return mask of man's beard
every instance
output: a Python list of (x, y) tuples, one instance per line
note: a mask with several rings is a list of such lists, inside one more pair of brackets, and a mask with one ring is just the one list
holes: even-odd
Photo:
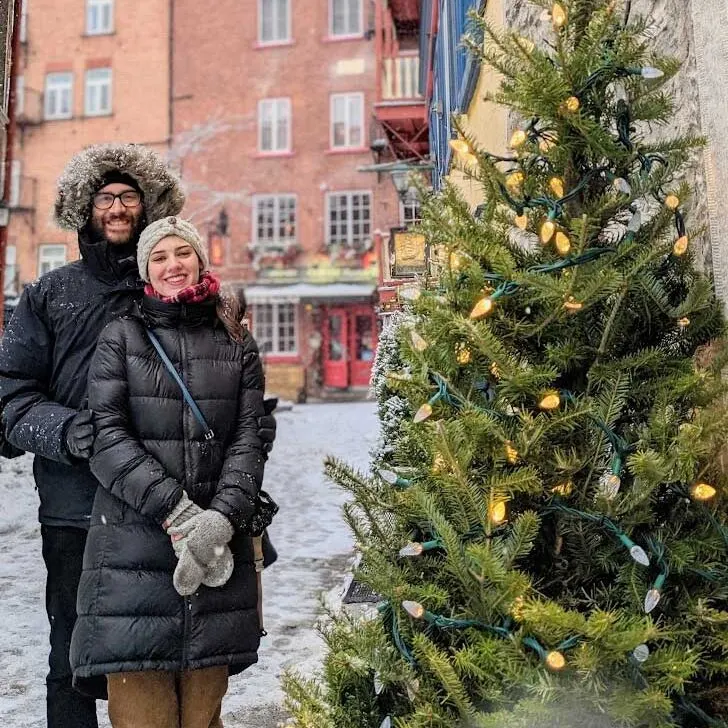
[[(146, 225), (146, 216), (142, 213), (136, 219), (128, 213), (105, 218), (100, 221), (91, 219), (90, 224), (92, 235), (94, 240), (105, 240), (113, 245), (121, 245), (136, 244), (142, 231)], [(132, 226), (128, 236), (122, 239), (117, 239), (110, 242), (106, 236), (105, 227), (105, 222), (111, 220), (129, 220)]]

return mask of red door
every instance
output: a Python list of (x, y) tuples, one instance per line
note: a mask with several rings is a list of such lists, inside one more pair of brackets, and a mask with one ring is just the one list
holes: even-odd
[(330, 308), (328, 312), (324, 338), (324, 354), (323, 358), (324, 374), (324, 385), (329, 387), (344, 388), (349, 387), (349, 330), (347, 310), (342, 308)]
[(375, 314), (371, 307), (362, 306), (349, 309), (350, 321), (350, 349), (351, 353), (350, 370), (350, 382), (352, 386), (365, 387), (369, 385), (371, 370), (374, 359), (377, 341)]

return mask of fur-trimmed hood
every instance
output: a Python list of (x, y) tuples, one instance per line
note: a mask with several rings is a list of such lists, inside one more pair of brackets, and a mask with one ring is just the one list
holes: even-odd
[(169, 169), (160, 155), (148, 147), (134, 144), (102, 144), (87, 147), (71, 159), (57, 182), (57, 195), (54, 208), (56, 222), (61, 228), (73, 231), (81, 230), (88, 223), (93, 196), (106, 174), (118, 169), (134, 178), (143, 192), (146, 217), (148, 224), (163, 217), (179, 214), (185, 202), (185, 196), (178, 179)]

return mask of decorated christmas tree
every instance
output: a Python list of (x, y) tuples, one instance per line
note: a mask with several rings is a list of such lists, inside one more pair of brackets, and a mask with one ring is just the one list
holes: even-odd
[(681, 177), (699, 138), (669, 138), (673, 100), (664, 85), (679, 71), (676, 63), (651, 52), (647, 21), (626, 17), (621, 3), (600, 0), (542, 3), (554, 33), (545, 45), (477, 21), (486, 41), (473, 36), (469, 45), (504, 78), (496, 101), (509, 107), (518, 122), (507, 155), (493, 156), (463, 130), (452, 143), (460, 167), (483, 187), (485, 202), (476, 216), (453, 187), (428, 200), (423, 229), (432, 248), (431, 273), (397, 334), (399, 367), (383, 373), (377, 394), (406, 403), (384, 459), (366, 476), (330, 460), (327, 474), (353, 494), (345, 513), (362, 556), (357, 575), (381, 600), (364, 616), (337, 615), (324, 632), (328, 650), (320, 680), (288, 675), (286, 687), (293, 725), (303, 728), (536, 728), (558, 726), (725, 726), (728, 713), (728, 479), (720, 457), (728, 436), (728, 411), (725, 404), (723, 317), (709, 280), (696, 269), (686, 215), (690, 190)]

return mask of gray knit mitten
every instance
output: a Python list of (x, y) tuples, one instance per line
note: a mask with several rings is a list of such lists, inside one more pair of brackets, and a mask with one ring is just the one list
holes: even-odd
[(170, 527), (167, 532), (171, 535), (181, 535), (187, 539), (174, 573), (173, 582), (176, 589), (182, 596), (187, 596), (195, 592), (203, 582), (206, 586), (222, 586), (229, 578), (233, 570), (233, 560), (228, 544), (234, 533), (233, 526), (227, 518), (217, 511), (208, 509), (188, 520), (178, 527)]
[[(183, 496), (177, 505), (164, 521), (163, 526), (166, 533), (172, 537), (171, 529), (180, 527), (189, 522), (193, 517), (203, 513), (203, 509), (189, 499), (187, 493), (183, 491)], [(176, 539), (172, 538), (171, 542), (177, 558), (179, 558), (185, 546), (189, 531), (185, 531), (185, 535), (180, 536)]]

